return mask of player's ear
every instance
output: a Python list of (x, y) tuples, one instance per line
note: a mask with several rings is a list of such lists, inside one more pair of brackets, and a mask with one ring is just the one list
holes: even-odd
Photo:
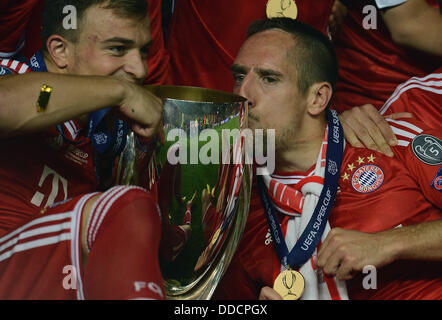
[(64, 69), (68, 66), (70, 49), (69, 42), (63, 37), (57, 34), (53, 34), (48, 38), (46, 43), (48, 52), (54, 63), (59, 69)]
[(310, 115), (315, 116), (323, 112), (329, 103), (330, 99), (331, 99), (333, 90), (329, 82), (320, 82), (314, 84), (309, 88), (308, 93), (308, 99), (309, 103), (307, 111)]

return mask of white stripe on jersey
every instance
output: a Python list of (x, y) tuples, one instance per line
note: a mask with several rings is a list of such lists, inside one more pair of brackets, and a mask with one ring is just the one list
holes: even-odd
[(113, 196), (114, 197), (109, 198), (107, 203), (100, 215), (99, 219), (95, 227), (92, 237), (92, 242), (95, 241), (96, 236), (105, 217), (110, 208), (118, 198), (119, 198), (125, 193), (131, 189), (136, 188), (134, 187), (125, 187), (121, 189)]
[[(47, 233), (60, 232), (70, 228), (72, 222), (68, 221), (48, 226), (33, 228), (32, 227), (50, 222), (55, 222), (66, 219), (71, 217), (73, 213), (69, 212), (67, 213), (55, 214), (36, 219), (28, 223), (8, 234), (0, 239), (0, 252), (9, 249), (11, 250), (4, 252), (0, 255), (0, 262), (10, 257), (15, 253), (46, 245), (51, 244), (70, 239), (70, 233), (62, 233), (56, 236), (47, 237)], [(32, 237), (39, 236), (40, 234), (43, 238), (18, 244), (16, 243), (21, 240)], [(29, 231), (22, 232), (27, 229), (31, 229)]]
[(71, 234), (72, 233), (68, 232), (67, 233), (63, 233), (59, 235), (45, 238), (32, 241), (24, 243), (17, 245), (14, 246), (14, 248), (0, 255), (0, 261), (2, 261), (10, 257), (15, 253), (31, 249), (38, 247), (44, 246), (57, 243), (63, 241), (72, 239), (71, 238)]
[(11, 63), (10, 68), (16, 70), (17, 67), (19, 63), (19, 61), (15, 60)]
[(88, 251), (90, 250), (102, 223), (106, 215), (110, 208), (114, 203), (117, 200), (124, 194), (129, 191), (134, 189), (145, 190), (144, 188), (136, 186), (116, 186), (103, 193), (97, 200), (94, 205), (91, 211), (87, 225), (86, 232), (86, 246)]
[(413, 134), (404, 130), (399, 129), (395, 127), (391, 126), (393, 133), (397, 136), (402, 136), (413, 139), (416, 135), (417, 134)]
[(70, 120), (63, 123), (65, 127), (68, 131), (72, 139), (75, 140), (77, 138), (78, 134), (78, 129), (77, 129), (75, 124), (74, 121)]
[(420, 128), (406, 121), (402, 120), (385, 119), (388, 121), (393, 132), (395, 134), (398, 141), (398, 146), (400, 146), (407, 147), (415, 137), (416, 135), (420, 134), (423, 130)]
[(0, 244), (20, 233), (24, 230), (38, 224), (47, 222), (52, 221), (62, 220), (71, 217), (71, 212), (67, 212), (69, 213), (65, 213), (50, 215), (40, 218), (34, 220), (28, 223), (1, 238), (0, 239)]
[(7, 242), (0, 246), (0, 252), (5, 250), (14, 245), (20, 240), (44, 234), (62, 231), (63, 230), (70, 229), (71, 224), (70, 221), (69, 222), (65, 222), (60, 224), (42, 227), (34, 229), (21, 233)]
[[(9, 258), (16, 253), (61, 242), (70, 240), (70, 258), (68, 254), (67, 258), (77, 270), (82, 270), (82, 266), (80, 263), (80, 257), (82, 253), (81, 248), (81, 221), (83, 209), (87, 201), (98, 193), (92, 193), (84, 196), (79, 200), (74, 209), (67, 212), (49, 215), (35, 219), (10, 233), (0, 238), (0, 251), (9, 248), (11, 249), (0, 254), (0, 262)], [(81, 272), (77, 272), (77, 288), (76, 293), (78, 299), (84, 299)], [(41, 235), (41, 238), (16, 244), (20, 240)], [(59, 234), (49, 236), (47, 235), (55, 232), (59, 232)], [(68, 218), (69, 221), (59, 222)], [(46, 225), (51, 222), (55, 224)]]
[(385, 119), (389, 122), (401, 125), (402, 126), (406, 127), (416, 132), (417, 133), (421, 133), (423, 130), (420, 128), (406, 121), (401, 120)]
[[(281, 190), (281, 195), (279, 201), (282, 201), (283, 196), (285, 191), (287, 187), (287, 185), (284, 185), (282, 192)], [(275, 189), (276, 191), (276, 186)], [(288, 200), (287, 201), (288, 203)]]
[[(95, 193), (84, 195), (78, 202), (75, 207), (73, 212), (71, 232), (71, 255), (72, 263), (77, 270), (82, 270), (82, 264), (80, 263), (82, 252), (82, 248), (81, 231), (83, 211), (84, 207), (88, 200), (97, 195), (99, 193), (95, 192)], [(83, 289), (82, 272), (77, 272), (77, 300), (85, 300)]]
[(410, 144), (410, 141), (400, 140), (398, 140), (398, 144), (396, 145), (406, 147)]
[(1, 65), (3, 66), (7, 66), (9, 63), (10, 59), (4, 59), (1, 61)]
[(397, 86), (397, 87), (393, 93), (390, 97), (381, 108), (379, 112), (383, 114), (387, 111), (391, 104), (397, 100), (403, 92), (413, 88), (419, 88), (428, 91), (434, 92), (442, 95), (442, 82), (435, 79), (442, 79), (442, 73), (433, 73), (421, 78), (413, 77), (407, 81)]
[(22, 64), (22, 65), (18, 71), (19, 74), (22, 74), (27, 72), (29, 68), (26, 64)]
[(113, 197), (116, 193), (124, 187), (122, 186), (117, 186), (110, 189), (103, 194), (94, 204), (91, 210), (86, 229), (87, 234), (86, 238), (87, 248), (89, 251), (93, 242), (92, 234), (101, 213), (103, 207), (108, 200)]

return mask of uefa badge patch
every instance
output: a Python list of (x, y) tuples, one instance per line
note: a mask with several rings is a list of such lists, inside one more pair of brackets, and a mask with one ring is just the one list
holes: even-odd
[(384, 180), (384, 174), (382, 170), (378, 166), (374, 165), (364, 165), (356, 170), (353, 175), (351, 179), (352, 185), (355, 190), (361, 193), (369, 193), (374, 191), (379, 188), (382, 184)]
[(438, 165), (442, 164), (442, 141), (436, 137), (426, 134), (422, 134), (415, 137), (412, 142), (412, 150), (416, 157), (421, 161), (429, 165)]
[(437, 191), (442, 192), (442, 167), (441, 167), (435, 177), (432, 182), (432, 187), (437, 190)]

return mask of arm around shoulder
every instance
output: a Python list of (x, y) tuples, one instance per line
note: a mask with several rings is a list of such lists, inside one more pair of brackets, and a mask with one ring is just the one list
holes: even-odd
[(400, 5), (382, 11), (381, 15), (395, 43), (442, 57), (442, 38), (439, 33), (442, 29), (442, 16), (436, 9), (431, 7), (425, 0), (410, 0)]
[[(125, 87), (122, 81), (111, 77), (91, 76), (78, 76), (48, 73), (29, 73), (22, 75), (5, 76), (0, 78), (0, 123), (0, 138), (40, 131), (54, 126), (67, 120), (74, 119), (93, 111), (110, 106), (117, 106), (122, 103), (125, 93)], [(52, 88), (47, 107), (43, 112), (38, 112), (36, 105), (41, 89), (46, 84)]]

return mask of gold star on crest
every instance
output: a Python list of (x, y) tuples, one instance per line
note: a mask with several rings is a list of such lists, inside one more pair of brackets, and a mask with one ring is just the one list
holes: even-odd
[(362, 157), (363, 158), (359, 157), (358, 158), (357, 160), (356, 160), (360, 166), (362, 163), (364, 163), (364, 158)]
[(352, 171), (356, 168), (355, 167), (353, 163), (346, 165), (348, 166), (348, 170)]
[(369, 157), (367, 157), (368, 162), (374, 162), (374, 159), (376, 159), (376, 157), (374, 157), (371, 153)]
[(342, 176), (342, 178), (344, 181), (349, 179), (349, 175), (347, 173), (343, 173), (345, 174)]

